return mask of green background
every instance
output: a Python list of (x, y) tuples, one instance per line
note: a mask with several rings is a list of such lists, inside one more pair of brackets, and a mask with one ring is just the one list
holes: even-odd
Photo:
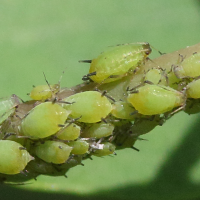
[[(63, 71), (65, 70), (61, 83), (61, 87), (70, 87), (82, 82), (80, 78), (88, 72), (89, 65), (78, 63), (78, 60), (94, 58), (108, 46), (117, 44), (135, 42), (148, 42), (162, 52), (168, 53), (198, 43), (200, 38), (200, 1), (190, 0), (176, 0), (172, 1), (158, 0), (151, 1), (147, 0), (97, 0), (36, 0), (32, 1), (22, 0), (0, 0), (0, 93), (1, 97), (15, 94), (26, 100), (30, 99), (26, 94), (31, 91), (33, 85), (45, 84), (43, 73), (44, 71), (50, 84), (57, 83)], [(177, 199), (194, 200), (200, 198), (200, 132), (198, 115), (189, 116), (183, 113), (178, 113), (163, 126), (157, 128), (149, 134), (142, 136), (149, 141), (138, 141), (135, 146), (140, 149), (139, 153), (130, 149), (117, 152), (117, 156), (111, 156), (84, 161), (85, 166), (78, 166), (70, 170), (67, 179), (63, 177), (39, 177), (37, 181), (31, 181), (27, 185), (19, 186), (1, 185), (0, 194), (2, 199), (13, 199), (17, 200), (46, 198), (47, 200), (60, 199), (72, 199), (76, 200), (83, 199), (110, 199), (120, 200), (129, 198), (138, 200)], [(155, 51), (149, 58), (154, 58), (160, 55)]]

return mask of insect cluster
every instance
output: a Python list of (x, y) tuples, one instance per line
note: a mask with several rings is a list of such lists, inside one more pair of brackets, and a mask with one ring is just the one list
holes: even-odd
[(177, 63), (172, 63), (170, 67), (160, 66), (155, 62), (151, 61), (148, 56), (151, 52), (151, 46), (147, 43), (138, 43), (136, 44), (127, 44), (111, 47), (106, 51), (101, 53), (96, 59), (81, 61), (90, 63), (90, 69), (88, 74), (83, 77), (84, 83), (69, 89), (61, 89), (60, 84), (50, 85), (37, 86), (33, 88), (29, 95), (32, 100), (25, 102), (15, 95), (0, 100), (0, 132), (0, 176), (3, 181), (7, 181), (11, 178), (20, 174), (29, 178), (35, 178), (41, 174), (52, 175), (56, 176), (61, 175), (65, 175), (70, 168), (79, 165), (83, 165), (82, 161), (87, 158), (92, 159), (94, 155), (98, 157), (115, 154), (116, 149), (132, 148), (138, 151), (134, 145), (137, 140), (141, 140), (140, 136), (149, 132), (157, 126), (162, 124), (175, 113), (183, 109), (190, 114), (193, 113), (192, 108), (199, 102), (200, 94), (199, 88), (200, 84), (200, 53), (194, 51), (191, 56), (183, 55), (177, 55)]

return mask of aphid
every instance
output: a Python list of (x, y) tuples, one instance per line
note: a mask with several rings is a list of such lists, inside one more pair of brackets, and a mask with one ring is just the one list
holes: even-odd
[(17, 174), (24, 170), (28, 162), (34, 159), (28, 152), (24, 147), (16, 142), (8, 140), (0, 140), (0, 173), (7, 174)]
[(85, 129), (84, 130), (82, 134), (81, 135), (82, 137), (87, 138), (96, 138), (98, 139), (112, 135), (114, 129), (114, 125), (109, 123), (101, 122), (100, 123), (94, 124), (89, 127)]
[(130, 114), (136, 111), (133, 107), (129, 102), (117, 101), (118, 102), (114, 102), (113, 107), (113, 111), (112, 109), (111, 114), (117, 118), (122, 119), (132, 119), (133, 121), (134, 117), (134, 116)]
[(70, 124), (69, 122), (67, 125), (66, 123), (66, 126), (59, 131), (56, 135), (57, 138), (63, 140), (73, 140), (77, 139), (80, 135), (81, 129), (81, 127), (73, 123)]
[(65, 163), (69, 157), (70, 153), (71, 153), (72, 147), (68, 146), (68, 145), (61, 142), (55, 141), (46, 141), (46, 142), (42, 144), (38, 144), (35, 148), (34, 151), (37, 156), (41, 159), (49, 163), (60, 164)]
[(189, 83), (186, 88), (186, 93), (188, 98), (191, 98), (196, 99), (200, 98), (200, 88), (199, 90), (200, 86), (200, 79), (196, 80), (195, 80)]
[(86, 141), (82, 140), (75, 140), (77, 141), (72, 141), (67, 144), (72, 147), (72, 149), (71, 153), (77, 155), (79, 155), (87, 153), (89, 148), (89, 145)]
[(106, 117), (111, 111), (112, 110), (112, 106), (108, 99), (99, 92), (95, 91), (85, 91), (87, 92), (83, 92), (72, 95), (62, 100), (73, 104), (63, 104), (63, 107), (69, 111), (70, 112), (71, 112), (70, 116), (73, 118), (81, 118), (77, 121), (88, 123), (95, 123), (101, 121), (101, 119)]
[(174, 72), (178, 78), (190, 78), (188, 77), (194, 78), (200, 76), (200, 53), (195, 53), (189, 57), (184, 59), (180, 64), (180, 65), (174, 67)]
[(31, 110), (26, 117), (22, 120), (21, 125), (19, 128), (21, 133), (26, 136), (29, 136), (36, 139), (39, 138), (44, 138), (54, 134), (58, 131), (60, 130), (59, 124), (64, 124), (70, 112), (65, 109), (56, 103), (46, 102), (38, 105)]
[(96, 149), (91, 153), (94, 155), (99, 157), (109, 155), (114, 153), (116, 147), (115, 146), (115, 145), (109, 142), (103, 142), (102, 145), (103, 143), (102, 147), (103, 145), (102, 149)]
[(60, 84), (55, 84), (53, 85), (40, 85), (33, 88), (29, 96), (34, 100), (37, 100), (44, 101), (48, 99), (51, 99), (53, 95), (57, 93), (58, 91), (59, 93), (60, 88)]
[[(129, 43), (131, 44), (118, 45), (113, 47), (111, 47), (106, 51), (102, 53), (95, 59), (91, 60), (90, 71), (89, 69), (89, 74), (84, 77), (85, 78), (89, 78), (93, 80), (94, 82), (99, 83), (107, 83), (112, 82), (121, 78), (126, 75), (129, 71), (133, 71), (142, 64), (143, 64), (148, 55), (151, 53), (151, 49), (149, 43), (139, 43), (133, 44)], [(90, 62), (88, 60), (84, 62)]]
[(7, 119), (10, 115), (14, 113), (15, 109), (15, 107), (21, 103), (21, 101), (17, 96), (13, 94), (14, 95), (12, 95), (9, 97), (4, 98), (0, 98), (0, 124)]
[(153, 83), (154, 84), (167, 85), (167, 74), (165, 74), (165, 72), (162, 68), (158, 67), (157, 68), (153, 68), (148, 70), (145, 74), (144, 81), (148, 81)]
[(179, 107), (177, 111), (181, 109), (185, 106), (185, 102), (186, 98), (184, 92), (180, 92), (173, 89), (169, 87), (149, 84), (145, 84), (145, 85), (138, 88), (136, 93), (129, 94), (127, 99), (140, 114), (147, 115), (155, 115), (164, 113), (170, 111), (172, 111), (174, 108)]

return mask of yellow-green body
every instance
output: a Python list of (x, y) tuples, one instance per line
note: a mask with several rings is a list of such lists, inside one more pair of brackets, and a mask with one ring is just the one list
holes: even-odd
[(114, 125), (109, 123), (101, 122), (102, 123), (94, 124), (88, 128), (87, 127), (81, 135), (82, 137), (87, 138), (98, 138), (98, 139), (112, 135), (114, 129)]
[(67, 144), (72, 147), (72, 152), (70, 153), (77, 155), (79, 155), (87, 153), (89, 148), (89, 143), (85, 142), (87, 141), (81, 140), (78, 140), (70, 142)]
[(49, 102), (45, 102), (38, 105), (30, 111), (30, 112), (22, 121), (20, 128), (20, 132), (24, 135), (29, 136), (36, 139), (39, 138), (44, 138), (54, 134), (58, 131), (60, 130), (59, 124), (63, 125), (65, 122), (70, 112), (66, 110), (58, 104)]
[(135, 110), (131, 104), (129, 102), (117, 101), (118, 102), (114, 102), (113, 106), (113, 110), (111, 112), (112, 115), (117, 118), (122, 119), (130, 119), (130, 120), (132, 119), (133, 121), (134, 117), (134, 116), (130, 114), (133, 113)]
[(81, 127), (73, 123), (69, 124), (66, 124), (66, 127), (65, 127), (59, 131), (56, 135), (56, 137), (62, 140), (73, 140), (77, 139), (80, 135), (81, 129)]
[(53, 95), (60, 91), (60, 86), (59, 84), (55, 84), (53, 85), (40, 85), (33, 88), (30, 94), (30, 97), (34, 100), (39, 100), (44, 101), (48, 99), (51, 99)]
[(72, 95), (64, 99), (64, 101), (74, 103), (72, 104), (63, 104), (63, 107), (69, 111), (70, 112), (71, 112), (70, 116), (73, 118), (81, 118), (77, 121), (88, 123), (95, 123), (101, 121), (101, 119), (106, 117), (111, 111), (112, 110), (112, 106), (108, 99), (99, 92), (95, 91), (85, 91), (87, 92), (83, 92)]
[(175, 71), (176, 75), (180, 78), (188, 77), (192, 77), (192, 78), (200, 76), (200, 53), (195, 53), (189, 57), (184, 59), (183, 62), (182, 61), (178, 67), (175, 67)]
[(102, 145), (103, 143), (103, 148), (102, 149), (98, 149), (93, 152), (93, 156), (94, 155), (99, 157), (109, 155), (114, 153), (116, 147), (115, 146), (115, 145), (109, 142), (103, 142)]
[[(145, 43), (141, 44), (128, 44), (111, 47), (106, 51), (100, 54), (97, 58), (92, 60), (89, 72), (90, 73), (96, 72), (96, 75), (91, 76), (90, 78), (95, 82), (99, 83), (103, 82), (105, 83), (112, 82), (121, 78), (120, 76), (124, 75), (131, 70), (135, 70), (136, 68), (137, 67), (144, 63), (146, 57), (151, 53), (151, 49), (148, 43)], [(113, 78), (109, 78), (111, 75), (115, 75), (119, 76), (119, 77)]]
[(134, 107), (140, 114), (147, 115), (155, 115), (164, 113), (170, 111), (179, 106), (182, 106), (185, 102), (185, 96), (184, 94), (169, 87), (155, 85), (145, 84), (145, 85), (138, 88), (138, 93), (135, 93), (129, 94), (127, 99)]
[(7, 174), (17, 174), (24, 170), (24, 169), (28, 163), (30, 161), (34, 159), (24, 148), (23, 150), (23, 146), (16, 142), (9, 140), (0, 140), (0, 173)]
[(36, 146), (34, 150), (36, 155), (41, 159), (49, 163), (60, 164), (65, 163), (69, 157), (70, 153), (71, 153), (72, 147), (71, 147), (64, 143), (55, 141), (47, 141), (43, 144), (40, 144)]
[(188, 98), (192, 98), (196, 99), (200, 98), (200, 79), (196, 80), (195, 80), (191, 82), (187, 85), (187, 91), (186, 89), (187, 96)]

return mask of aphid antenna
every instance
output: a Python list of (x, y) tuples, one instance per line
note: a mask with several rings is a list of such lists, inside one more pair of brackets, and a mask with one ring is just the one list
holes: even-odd
[(9, 137), (15, 135), (16, 137), (16, 133), (6, 133), (2, 139), (3, 140), (5, 140)]
[(105, 89), (102, 93), (102, 96), (104, 96), (111, 100), (111, 101), (115, 102), (117, 101), (106, 93), (108, 93)]
[(53, 93), (52, 89), (48, 81), (44, 72), (43, 73), (45, 80), (51, 91)]

